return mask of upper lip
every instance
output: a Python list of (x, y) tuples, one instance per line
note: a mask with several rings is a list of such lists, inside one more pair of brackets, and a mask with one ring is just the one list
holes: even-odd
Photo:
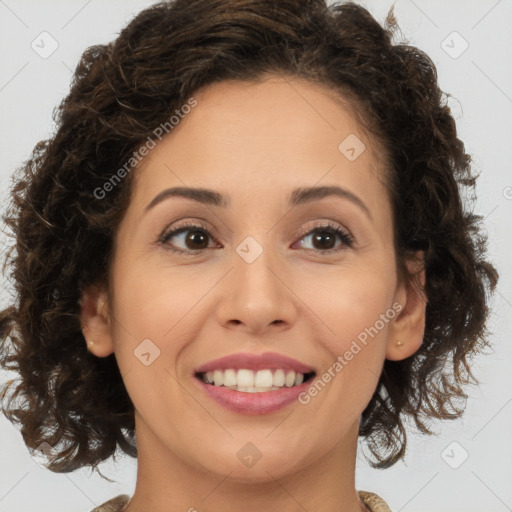
[(273, 369), (279, 369), (292, 370), (298, 373), (307, 373), (314, 372), (314, 369), (304, 364), (299, 361), (284, 355), (270, 352), (260, 354), (242, 353), (229, 355), (206, 363), (202, 365), (195, 370), (196, 373), (205, 373), (209, 371), (232, 369), (248, 369), (252, 370)]

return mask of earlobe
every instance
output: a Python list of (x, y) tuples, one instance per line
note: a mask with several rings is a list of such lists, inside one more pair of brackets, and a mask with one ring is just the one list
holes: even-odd
[[(389, 332), (389, 336), (386, 349), (386, 359), (398, 361), (411, 356), (421, 347), (424, 337), (426, 317), (426, 309), (427, 299), (424, 292), (425, 278), (425, 271), (423, 267), (423, 253), (419, 253), (414, 262), (416, 269), (420, 266), (421, 270), (416, 270), (413, 275), (412, 280), (404, 282), (399, 285), (395, 299), (402, 307), (390, 326)], [(409, 266), (410, 271), (412, 262)]]
[(108, 297), (106, 291), (94, 286), (90, 286), (82, 295), (80, 303), (81, 307), (81, 318), (82, 332), (86, 341), (88, 350), (98, 357), (106, 357), (114, 352), (114, 347), (110, 327), (110, 316), (108, 304)]

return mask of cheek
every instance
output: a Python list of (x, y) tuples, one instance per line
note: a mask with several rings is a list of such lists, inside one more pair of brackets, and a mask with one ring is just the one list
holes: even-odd
[(389, 319), (386, 323), (381, 320), (382, 316), (392, 308), (392, 298), (386, 288), (373, 281), (366, 289), (360, 280), (357, 285), (351, 289), (347, 287), (345, 295), (338, 301), (338, 314), (334, 317), (335, 321), (334, 329), (340, 339), (347, 343), (347, 340), (359, 340), (362, 344), (370, 332), (372, 337), (380, 340), (386, 337), (389, 324)]
[(393, 305), (394, 273), (370, 272), (366, 266), (365, 271), (348, 270), (339, 272), (335, 280), (327, 280), (310, 293), (308, 302), (315, 305), (314, 310), (325, 326), (322, 335), (317, 338), (326, 357), (321, 374), (316, 377), (321, 381), (317, 387), (320, 399), (315, 402), (314, 408), (324, 404), (317, 412), (327, 411), (337, 419), (337, 424), (341, 425), (354, 420), (361, 414), (374, 393), (384, 360), (389, 326), (395, 315)]
[(336, 353), (347, 348), (347, 342), (350, 346), (350, 341), (358, 338), (363, 339), (368, 330), (375, 334), (375, 326), (379, 333), (379, 338), (385, 337), (389, 324), (389, 317), (383, 324), (382, 316), (389, 312), (393, 313), (392, 305), (394, 297), (395, 285), (395, 274), (391, 271), (386, 272), (376, 270), (372, 271), (370, 265), (363, 268), (353, 268), (341, 269), (330, 275), (321, 281), (317, 280), (314, 288), (304, 289), (301, 293), (306, 299), (305, 301), (317, 315), (324, 327), (322, 339), (328, 344), (331, 353)]
[(172, 338), (176, 338), (176, 332), (182, 332), (187, 323), (183, 321), (192, 310), (196, 311), (201, 308), (201, 299), (212, 285), (211, 281), (204, 273), (196, 278), (185, 269), (173, 270), (164, 267), (158, 270), (154, 264), (128, 260), (120, 261), (116, 268), (113, 285), (116, 295), (115, 314), (118, 321), (119, 327), (125, 327), (122, 337), (126, 337), (126, 332), (131, 333), (132, 341), (150, 338), (163, 350)]
[[(172, 289), (156, 279), (155, 272), (151, 272), (151, 265), (136, 265), (126, 259), (119, 259), (116, 263), (112, 284), (115, 294), (115, 298), (113, 311), (112, 334), (116, 357), (122, 374), (127, 376), (127, 387), (129, 392), (130, 382), (137, 378), (149, 386), (157, 375), (155, 369), (166, 367), (174, 375), (173, 355), (180, 347), (172, 343), (174, 333), (180, 326), (179, 320), (185, 315), (185, 300), (177, 301)], [(169, 375), (158, 371), (159, 376)], [(144, 372), (149, 368), (151, 372)]]
[(166, 280), (150, 266), (124, 261), (116, 267), (113, 283), (116, 292), (113, 331), (116, 358), (128, 393), (136, 409), (143, 418), (161, 418), (164, 408), (176, 414), (181, 414), (180, 387), (177, 383), (176, 362), (188, 339), (192, 339), (196, 334), (197, 324), (186, 321), (187, 315), (197, 302), (200, 291), (175, 281)]

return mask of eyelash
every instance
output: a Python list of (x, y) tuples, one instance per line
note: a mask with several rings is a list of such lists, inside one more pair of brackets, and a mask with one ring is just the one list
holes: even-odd
[[(337, 249), (328, 249), (326, 250), (312, 249), (307, 250), (322, 255), (337, 253), (347, 248), (351, 248), (354, 244), (354, 239), (349, 233), (333, 223), (328, 222), (328, 223), (316, 226), (301, 236), (301, 240), (305, 237), (313, 234), (319, 231), (325, 231), (333, 233), (338, 236), (342, 243), (341, 247)], [(179, 254), (184, 254), (190, 256), (194, 256), (207, 249), (190, 250), (176, 249), (166, 244), (169, 239), (177, 235), (187, 231), (198, 231), (203, 233), (213, 240), (213, 238), (208, 230), (197, 224), (187, 223), (171, 231), (162, 233), (158, 239), (158, 243), (165, 246), (165, 248)]]

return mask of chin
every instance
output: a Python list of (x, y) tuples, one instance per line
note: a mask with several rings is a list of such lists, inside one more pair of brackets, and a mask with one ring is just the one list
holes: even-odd
[(273, 482), (278, 479), (291, 475), (304, 466), (304, 463), (298, 458), (290, 458), (290, 450), (285, 448), (277, 452), (275, 447), (272, 451), (264, 451), (260, 452), (249, 442), (240, 445), (243, 446), (234, 453), (233, 452), (211, 456), (210, 459), (218, 462), (214, 467), (205, 468), (223, 475), (224, 476), (229, 475), (229, 480), (238, 483), (256, 483)]

